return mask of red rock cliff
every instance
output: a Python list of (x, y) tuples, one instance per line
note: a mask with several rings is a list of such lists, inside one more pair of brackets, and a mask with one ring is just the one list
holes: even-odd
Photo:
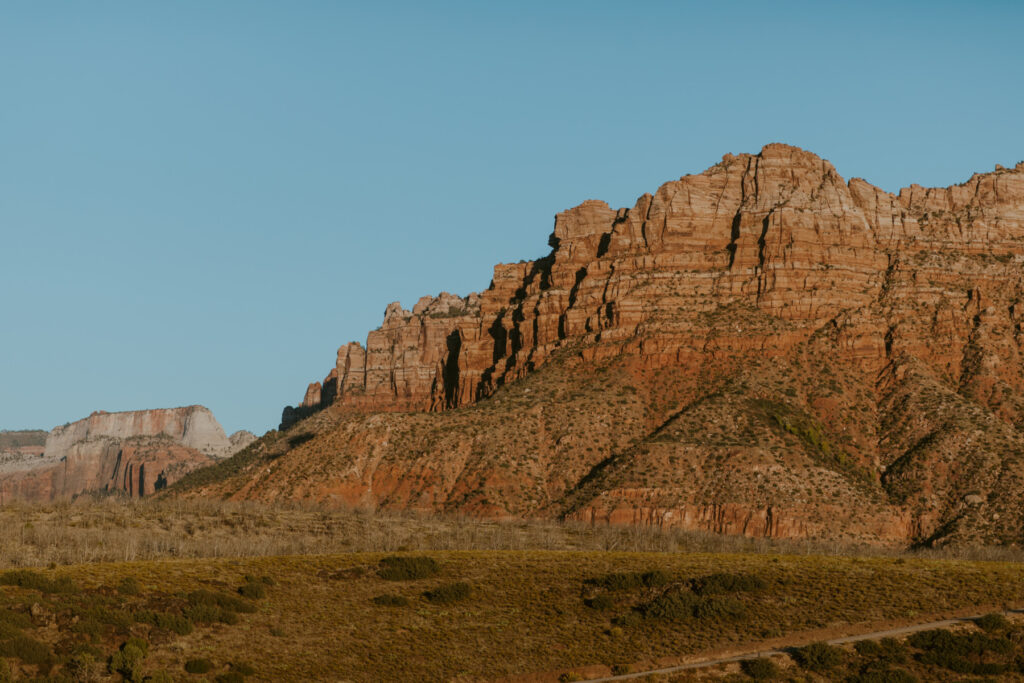
[(448, 294), (421, 299), (411, 312), (389, 304), (383, 325), (361, 343), (343, 345), (325, 381), (310, 386), (300, 407), (285, 409), (282, 425), (303, 433), (278, 455), (223, 489), (238, 497), (324, 499), (354, 505), (457, 511), (500, 516), (558, 516), (601, 522), (673, 525), (734, 533), (925, 542), (1024, 542), (1024, 513), (1010, 502), (1024, 496), (1024, 164), (975, 176), (953, 188), (907, 188), (893, 195), (856, 178), (846, 183), (829, 162), (803, 150), (773, 143), (756, 154), (728, 155), (710, 170), (664, 184), (625, 210), (591, 200), (556, 216), (549, 256), (529, 263), (498, 265), (488, 290), (462, 298)]

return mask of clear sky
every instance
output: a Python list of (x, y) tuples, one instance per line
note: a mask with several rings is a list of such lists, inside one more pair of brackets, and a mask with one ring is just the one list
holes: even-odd
[(397, 299), (409, 308), (421, 295), (486, 289), (493, 264), (543, 256), (555, 213), (591, 197), (624, 207), (665, 181), (705, 169), (726, 153), (754, 152), (773, 140), (798, 145), (831, 160), (844, 177), (860, 176), (892, 192), (907, 184), (947, 185), (1024, 158), (1024, 2), (339, 2), (178, 1), (0, 2), (0, 428), (51, 428), (99, 409), (113, 411), (202, 403), (212, 409), (227, 430), (275, 428), (283, 405), (300, 401), (306, 384), (327, 374), (337, 347), (379, 325), (386, 304)]

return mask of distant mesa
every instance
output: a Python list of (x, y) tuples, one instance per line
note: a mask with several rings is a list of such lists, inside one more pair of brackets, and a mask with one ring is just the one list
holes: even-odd
[(196, 405), (178, 408), (115, 412), (96, 411), (86, 418), (55, 428), (48, 433), (40, 431), (0, 432), (0, 504), (17, 500), (37, 502), (66, 498), (89, 492), (116, 492), (135, 497), (151, 494), (169, 485), (196, 468), (207, 466), (229, 456), (252, 442), (255, 437), (249, 432), (237, 432), (228, 438), (208, 408)]

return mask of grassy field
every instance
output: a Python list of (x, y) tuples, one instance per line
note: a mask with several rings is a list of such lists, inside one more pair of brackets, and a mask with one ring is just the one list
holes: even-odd
[(775, 642), (797, 632), (804, 641), (880, 623), (914, 621), (968, 607), (1024, 603), (1024, 573), (1017, 564), (895, 558), (854, 558), (784, 555), (517, 551), (457, 551), (391, 555), (379, 553), (102, 563), (0, 572), (0, 653), (16, 677), (49, 675), (52, 680), (144, 680), (243, 680), (460, 681), (501, 679), (556, 680), (587, 671), (634, 670), (663, 659)]

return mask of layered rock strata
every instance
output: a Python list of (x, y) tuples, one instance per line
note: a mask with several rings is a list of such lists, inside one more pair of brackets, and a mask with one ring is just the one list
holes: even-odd
[[(943, 189), (912, 186), (892, 195), (858, 178), (846, 183), (829, 162), (798, 148), (772, 143), (756, 154), (730, 155), (703, 173), (667, 183), (626, 210), (591, 200), (556, 216), (549, 255), (534, 262), (498, 265), (489, 289), (477, 294), (420, 299), (410, 312), (393, 302), (366, 342), (343, 345), (326, 380), (310, 385), (300, 406), (285, 409), (281, 426), (309, 432), (268, 469), (236, 491), (238, 496), (327, 498), (350, 504), (469, 511), (481, 514), (559, 516), (598, 522), (659, 524), (758, 535), (883, 538), (895, 541), (1024, 541), (1021, 513), (1008, 502), (1024, 493), (1024, 393), (1022, 271), (1024, 260), (1024, 161)], [(567, 390), (570, 406), (587, 403), (572, 386), (589, 386), (591, 414), (562, 426), (547, 424), (552, 413), (572, 418), (551, 396)], [(505, 415), (536, 434), (511, 434), (488, 410), (505, 395)], [(617, 376), (620, 387), (589, 384), (595, 372)], [(426, 423), (392, 413), (440, 413)], [(314, 471), (305, 481), (295, 478), (304, 465)], [(521, 395), (530, 377), (538, 394)]]
[(84, 419), (57, 427), (47, 434), (42, 452), (4, 460), (0, 465), (0, 504), (16, 500), (39, 502), (71, 497), (88, 492), (116, 492), (135, 497), (151, 494), (167, 486), (194, 469), (210, 465), (242, 448), (255, 438), (247, 432), (238, 432), (229, 438), (209, 410), (200, 405), (180, 408), (111, 413), (99, 411)]

